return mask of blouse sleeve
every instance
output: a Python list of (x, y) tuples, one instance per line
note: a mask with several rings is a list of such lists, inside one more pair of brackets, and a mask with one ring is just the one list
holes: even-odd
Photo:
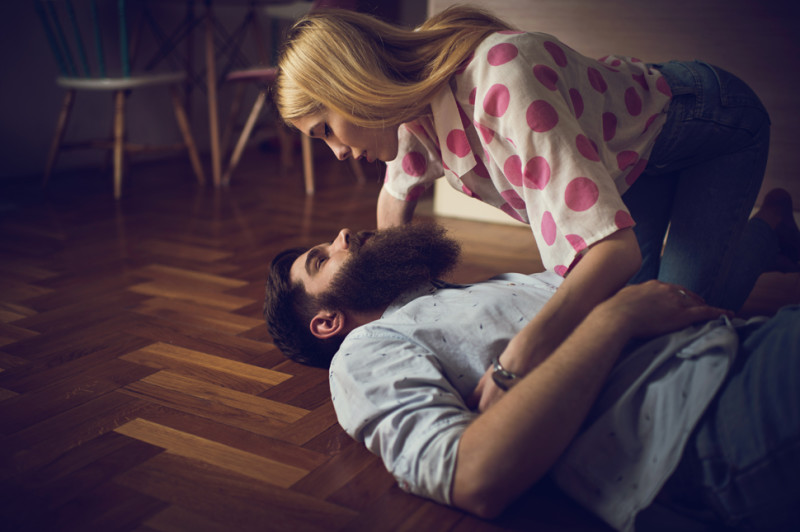
[(441, 160), (441, 155), (434, 141), (420, 124), (413, 122), (399, 126), (398, 132), (399, 148), (397, 158), (387, 163), (386, 174), (383, 187), (394, 197), (404, 201), (416, 201), (422, 194), (435, 180), (443, 175)]

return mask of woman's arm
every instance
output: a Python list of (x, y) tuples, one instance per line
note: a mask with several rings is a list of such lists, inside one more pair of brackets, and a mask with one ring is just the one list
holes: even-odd
[[(527, 324), (511, 342), (500, 357), (501, 364), (508, 370), (518, 374), (526, 374), (548, 357), (581, 322), (592, 309), (622, 288), (639, 269), (641, 262), (641, 254), (632, 229), (623, 229), (602, 240), (591, 247), (562, 283), (554, 295), (531, 322)], [(482, 379), (471, 400), (471, 404), (476, 405), (483, 412), (504, 393), (493, 384), (490, 367)], [(518, 344), (524, 345), (526, 349), (517, 349)]]
[[(677, 330), (698, 321), (716, 318), (726, 312), (706, 306), (699, 298), (682, 296), (677, 287), (656, 281), (628, 287), (595, 308), (551, 355), (543, 360), (508, 392), (469, 425), (460, 439), (451, 496), (454, 505), (487, 518), (494, 517), (549, 470), (575, 436), (601, 389), (621, 350), (632, 337), (646, 337)], [(529, 355), (530, 339), (522, 334), (509, 351), (518, 351), (521, 359)]]
[(378, 229), (383, 229), (390, 227), (407, 224), (412, 220), (415, 208), (417, 203), (414, 201), (404, 201), (396, 198), (391, 195), (384, 186), (380, 192), (377, 204), (377, 225)]

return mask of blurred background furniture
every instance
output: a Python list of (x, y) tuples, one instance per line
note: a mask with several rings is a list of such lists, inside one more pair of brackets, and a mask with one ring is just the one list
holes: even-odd
[[(185, 150), (188, 154), (195, 177), (200, 184), (206, 182), (179, 89), (186, 77), (185, 72), (142, 72), (136, 70), (135, 57), (143, 35), (144, 25), (141, 18), (134, 24), (129, 24), (128, 6), (124, 0), (35, 0), (35, 6), (60, 71), (55, 83), (66, 90), (45, 167), (43, 186), (47, 184), (59, 155), (63, 150), (83, 148), (97, 148), (110, 151), (113, 155), (114, 198), (120, 199), (126, 154), (168, 149)], [(126, 118), (126, 102), (132, 92), (151, 87), (165, 87), (169, 93), (182, 142), (166, 145), (156, 145), (131, 142), (127, 137)], [(76, 95), (79, 91), (111, 93), (114, 110), (112, 130), (110, 138), (71, 142), (65, 142), (65, 135), (71, 118)], [(164, 124), (151, 124), (154, 129), (162, 129)]]
[[(227, 82), (235, 85), (235, 91), (227, 123), (222, 135), (221, 152), (225, 154), (240, 113), (247, 85), (255, 85), (258, 91), (253, 104), (232, 151), (222, 177), (222, 185), (228, 185), (240, 161), (243, 151), (250, 139), (257, 121), (269, 99), (270, 91), (277, 77), (277, 69), (273, 66), (282, 41), (283, 33), (287, 26), (307, 12), (323, 8), (356, 10), (358, 4), (357, 0), (315, 0), (314, 2), (298, 1), (282, 5), (267, 5), (263, 9), (268, 19), (270, 39), (265, 39), (261, 27), (258, 14), (252, 5), (253, 13), (247, 17), (252, 23), (254, 39), (259, 47), (259, 64), (249, 68), (233, 70), (226, 77)], [(293, 167), (296, 132), (287, 128), (270, 104), (269, 111), (278, 136), (281, 152), (281, 166), (285, 169)], [(315, 188), (313, 148), (312, 139), (306, 135), (300, 135), (305, 189), (308, 195), (314, 194)], [(351, 168), (359, 183), (363, 183), (365, 179), (363, 170), (359, 161), (349, 157)]]

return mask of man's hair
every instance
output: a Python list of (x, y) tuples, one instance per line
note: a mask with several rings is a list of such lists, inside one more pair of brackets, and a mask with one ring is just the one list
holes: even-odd
[(267, 279), (263, 313), (270, 334), (275, 344), (287, 357), (296, 362), (319, 367), (328, 367), (341, 342), (341, 338), (324, 340), (316, 337), (310, 331), (309, 324), (318, 309), (318, 303), (316, 298), (309, 296), (301, 283), (291, 283), (290, 272), (292, 265), (297, 258), (308, 250), (304, 248), (292, 248), (282, 252), (273, 259)]

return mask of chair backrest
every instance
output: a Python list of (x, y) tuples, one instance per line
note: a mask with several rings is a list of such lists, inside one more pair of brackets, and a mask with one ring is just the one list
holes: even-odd
[(128, 27), (128, 9), (125, 0), (34, 0), (34, 4), (62, 77), (105, 78), (115, 76), (130, 78), (131, 66)]

